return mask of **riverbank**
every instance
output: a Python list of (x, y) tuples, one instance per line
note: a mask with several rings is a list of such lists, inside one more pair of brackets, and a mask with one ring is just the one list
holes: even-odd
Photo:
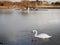
[(44, 8), (49, 9), (60, 9), (60, 5), (55, 5), (49, 4), (49, 3), (45, 1), (46, 2), (40, 2), (42, 1), (38, 2), (34, 1), (35, 2), (31, 1), (27, 1), (19, 2), (14, 2), (6, 1), (2, 1), (4, 2), (0, 2), (0, 9), (10, 9), (14, 8), (19, 9), (27, 9), (29, 6), (30, 10), (32, 8), (33, 9), (38, 8), (42, 8), (46, 9)]
[[(45, 9), (60, 9), (60, 6), (37, 6), (36, 8)], [(16, 6), (0, 6), (0, 9), (14, 9), (12, 8), (20, 9), (24, 9), (24, 6), (23, 8)], [(30, 10), (31, 8), (35, 9), (35, 8), (31, 7)]]

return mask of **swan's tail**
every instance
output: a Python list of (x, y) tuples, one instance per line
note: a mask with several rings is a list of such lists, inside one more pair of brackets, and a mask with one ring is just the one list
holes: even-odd
[(49, 36), (50, 39), (52, 36)]

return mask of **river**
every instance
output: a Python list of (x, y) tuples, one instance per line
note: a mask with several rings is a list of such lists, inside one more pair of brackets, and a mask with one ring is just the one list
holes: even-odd
[[(41, 9), (37, 11), (36, 11), (32, 10), (34, 11), (29, 11), (29, 13), (26, 12), (28, 11), (22, 11), (14, 9), (0, 9), (0, 42), (1, 42), (5, 45), (60, 45), (60, 9)], [(34, 33), (33, 35), (32, 30), (34, 30), (34, 29), (38, 31), (38, 34), (42, 33), (46, 33), (52, 36), (53, 37), (47, 40), (37, 39), (37, 41), (32, 41), (34, 38)]]

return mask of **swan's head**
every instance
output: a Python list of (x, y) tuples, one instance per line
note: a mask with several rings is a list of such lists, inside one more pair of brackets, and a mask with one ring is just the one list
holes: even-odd
[(37, 31), (38, 30), (33, 30), (33, 33), (36, 33)]

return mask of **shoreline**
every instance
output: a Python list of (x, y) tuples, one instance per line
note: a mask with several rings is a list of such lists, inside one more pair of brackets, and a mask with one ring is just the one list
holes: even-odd
[[(39, 6), (41, 7), (32, 8), (34, 9), (38, 8), (36, 9), (60, 9), (60, 6), (52, 6), (54, 7), (50, 6), (51, 7), (47, 6)], [(23, 8), (18, 8), (14, 7), (4, 6), (0, 6), (0, 9), (25, 9)], [(30, 6), (29, 8), (31, 9)], [(26, 9), (28, 9), (27, 7)]]

